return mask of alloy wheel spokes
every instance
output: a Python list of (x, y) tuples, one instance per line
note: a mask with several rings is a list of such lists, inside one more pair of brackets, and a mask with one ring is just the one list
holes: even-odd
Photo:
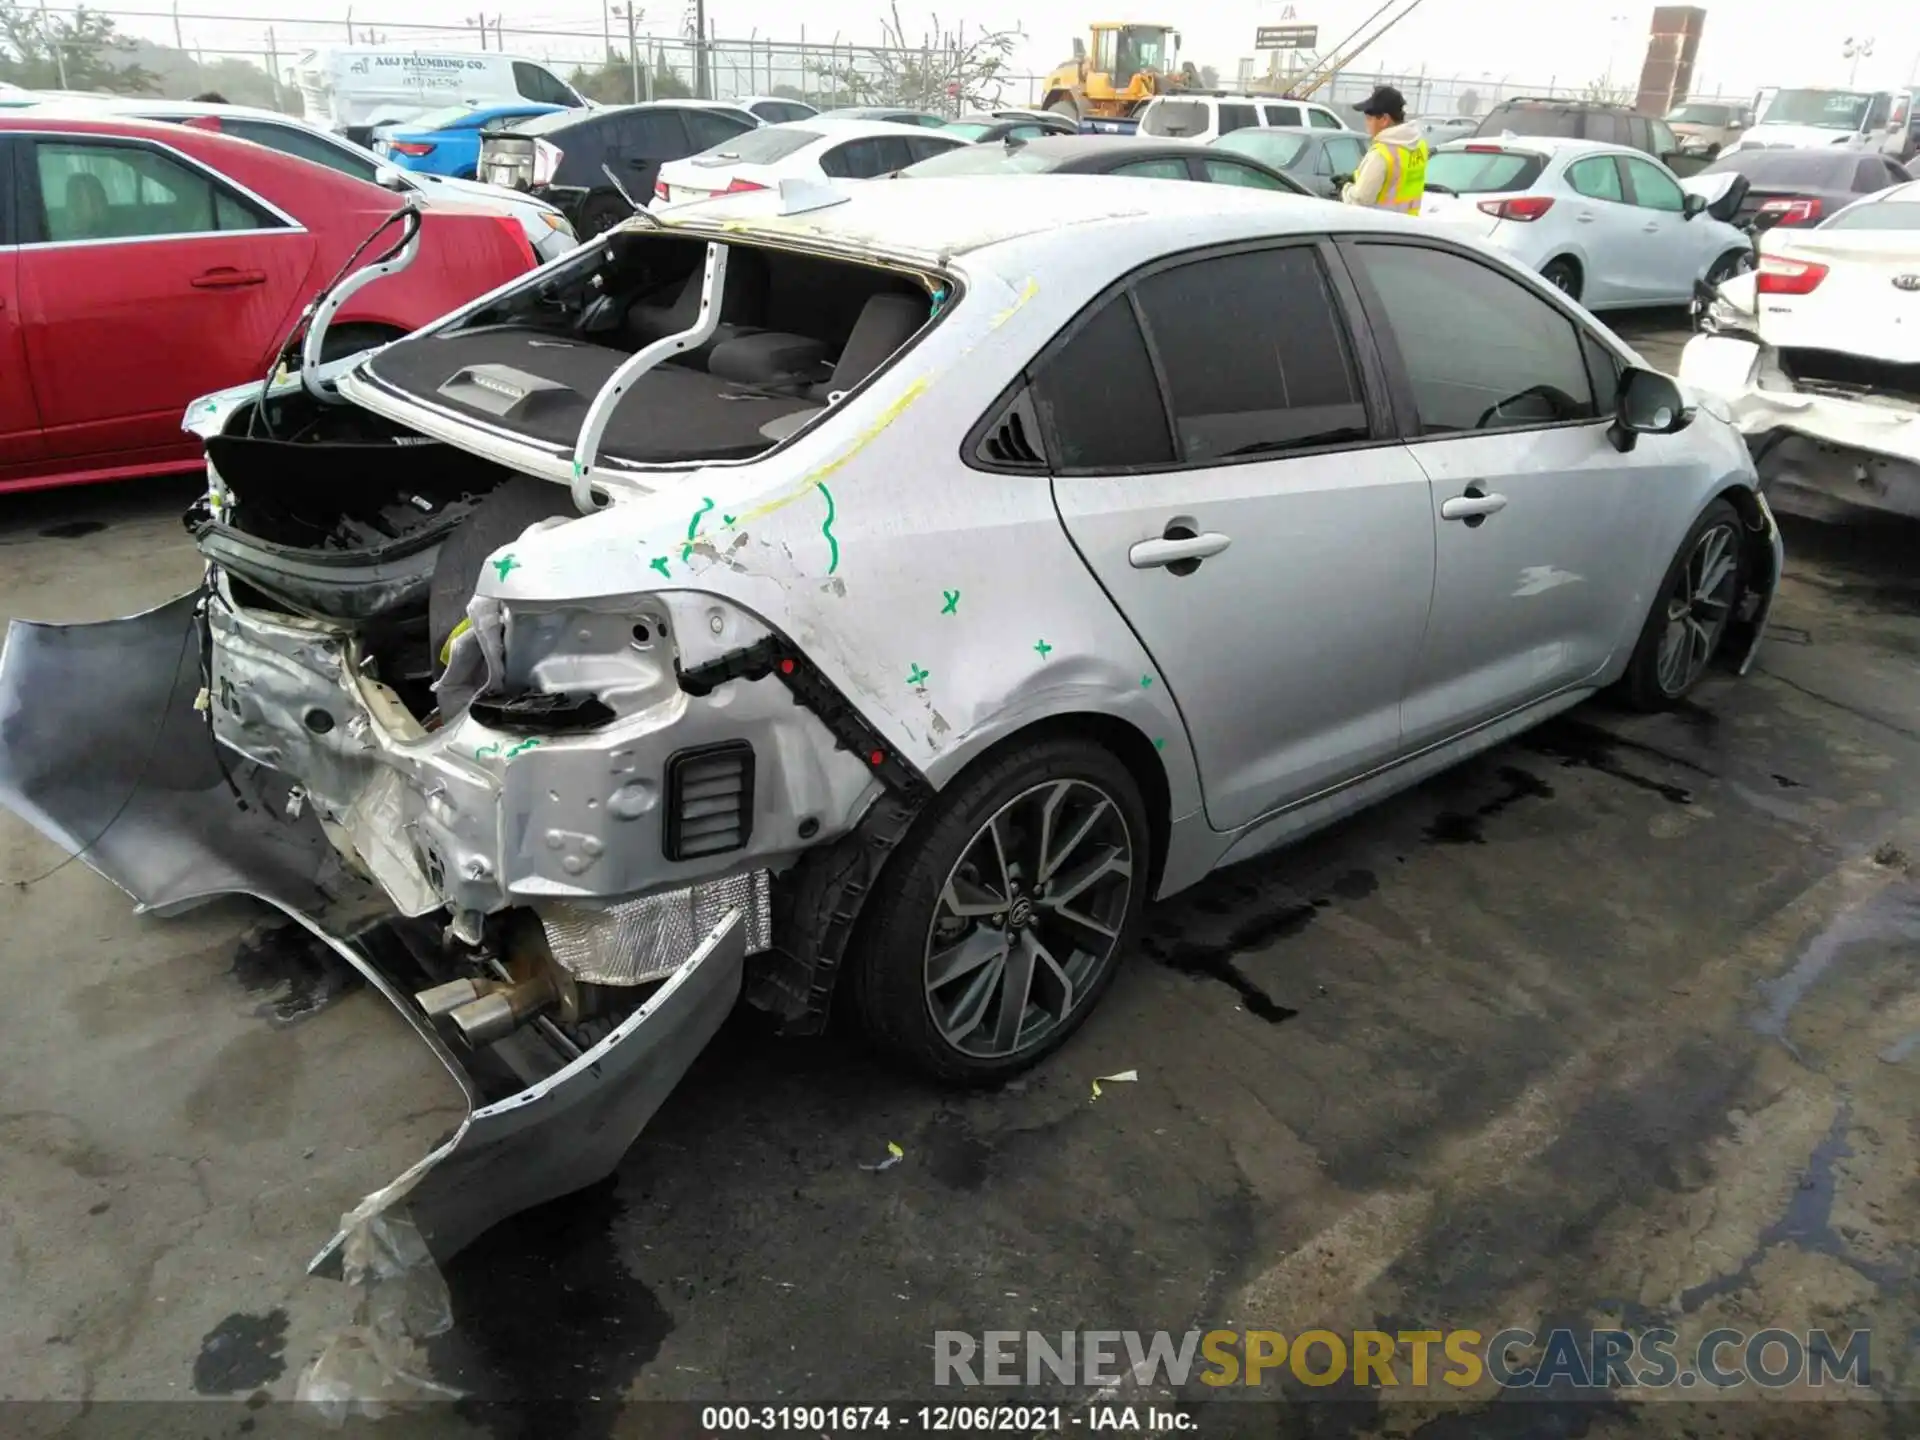
[(1114, 954), (1132, 895), (1132, 840), (1123, 813), (1111, 797), (1090, 782), (1066, 779), (1036, 786), (1015, 797), (988, 818), (962, 852), (942, 889), (928, 937), (922, 975), (930, 1014), (941, 1035), (958, 1050), (986, 1059), (1011, 1055), (1039, 1044), (1074, 1013)]
[(1729, 526), (1715, 525), (1700, 536), (1686, 562), (1668, 600), (1667, 619), (1656, 661), (1656, 675), (1663, 692), (1678, 696), (1705, 671), (1732, 611), (1737, 567), (1737, 538)]

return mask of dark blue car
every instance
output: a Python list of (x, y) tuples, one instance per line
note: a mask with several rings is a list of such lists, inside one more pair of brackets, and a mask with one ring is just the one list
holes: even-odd
[(460, 179), (475, 179), (483, 128), (504, 126), (516, 120), (550, 113), (563, 108), (555, 105), (525, 102), (493, 106), (455, 106), (430, 112), (390, 127), (384, 127), (374, 142), (374, 149), (397, 167)]

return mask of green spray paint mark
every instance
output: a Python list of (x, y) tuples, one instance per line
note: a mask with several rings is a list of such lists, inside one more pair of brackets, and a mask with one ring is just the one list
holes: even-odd
[(1152, 741), (1155, 750), (1164, 750), (1166, 743), (1164, 738), (1157, 738)]
[(692, 552), (692, 543), (697, 532), (701, 518), (715, 508), (715, 502), (709, 497), (702, 497), (703, 502), (700, 508), (695, 511), (689, 522), (687, 530), (687, 543), (683, 546), (682, 555), (683, 563), (690, 559)]
[(476, 759), (513, 758), (543, 743), (537, 736), (522, 741), (504, 750), (501, 741), (480, 747), (475, 752)]
[(726, 527), (730, 528), (734, 526), (736, 522), (736, 517), (729, 514), (722, 514), (723, 522)]
[(836, 515), (835, 504), (830, 491), (824, 483), (816, 487), (827, 502), (827, 515), (820, 528), (830, 547), (830, 561), (827, 573), (831, 576), (837, 569), (840, 554), (838, 543), (831, 530)]
[(572, 465), (572, 474), (576, 479), (585, 473), (586, 467), (582, 462), (576, 460)]
[(1140, 678), (1140, 684), (1142, 688), (1149, 688), (1153, 683), (1153, 677), (1149, 674), (1143, 674)]
[(961, 592), (957, 590), (949, 591), (943, 590), (943, 596), (945, 600), (945, 605), (941, 613), (943, 615), (957, 614), (957, 606)]
[(929, 672), (914, 662), (910, 662), (910, 672), (907, 683), (916, 686), (923, 684), (928, 677)]
[(1047, 658), (1053, 648), (1044, 639), (1040, 639), (1033, 648), (1040, 655), (1043, 660)]
[(496, 757), (500, 754), (502, 748), (499, 742), (485, 746), (479, 747), (475, 752), (475, 758), (484, 760)]
[(514, 568), (520, 568), (520, 562), (510, 553), (490, 562), (497, 571), (497, 579), (503, 582)]
[(534, 737), (525, 740), (504, 751), (504, 758), (512, 758), (538, 746), (541, 742), (540, 738)]
[(650, 563), (650, 568), (656, 569), (663, 578), (669, 576), (669, 561), (667, 556), (657, 556)]

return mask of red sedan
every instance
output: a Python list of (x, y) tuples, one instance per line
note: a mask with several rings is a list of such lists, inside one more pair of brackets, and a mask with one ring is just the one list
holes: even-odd
[[(400, 201), (389, 191), (312, 163), (208, 130), (121, 120), (40, 119), (18, 114), (0, 119), (0, 491), (194, 470), (202, 463), (200, 442), (180, 430), (184, 407), (198, 396), (264, 375), (301, 310)], [(531, 268), (536, 260), (517, 221), (495, 215), (438, 208), (424, 212), (419, 255), (403, 273), (375, 282), (354, 296), (327, 334), (329, 356), (410, 332)], [(395, 224), (372, 249), (376, 254), (401, 235)]]

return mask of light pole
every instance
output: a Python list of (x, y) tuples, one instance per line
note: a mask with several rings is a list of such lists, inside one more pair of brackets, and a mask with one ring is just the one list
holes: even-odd
[[(643, 99), (635, 29), (636, 21), (644, 15), (644, 11), (632, 4), (613, 4), (612, 9), (614, 15), (624, 17), (626, 23), (631, 85), (631, 98), (634, 103), (638, 103)], [(651, 74), (649, 69), (648, 88), (651, 89)]]
[(1620, 35), (1622, 26), (1629, 22), (1631, 17), (1625, 14), (1614, 14), (1609, 17), (1609, 44), (1607, 64), (1605, 74), (1607, 88), (1611, 90), (1614, 83), (1614, 72)]
[(1854, 86), (1860, 61), (1865, 58), (1870, 58), (1874, 51), (1874, 39), (1870, 36), (1864, 37), (1848, 37), (1843, 44), (1843, 58), (1850, 61), (1849, 85)]

